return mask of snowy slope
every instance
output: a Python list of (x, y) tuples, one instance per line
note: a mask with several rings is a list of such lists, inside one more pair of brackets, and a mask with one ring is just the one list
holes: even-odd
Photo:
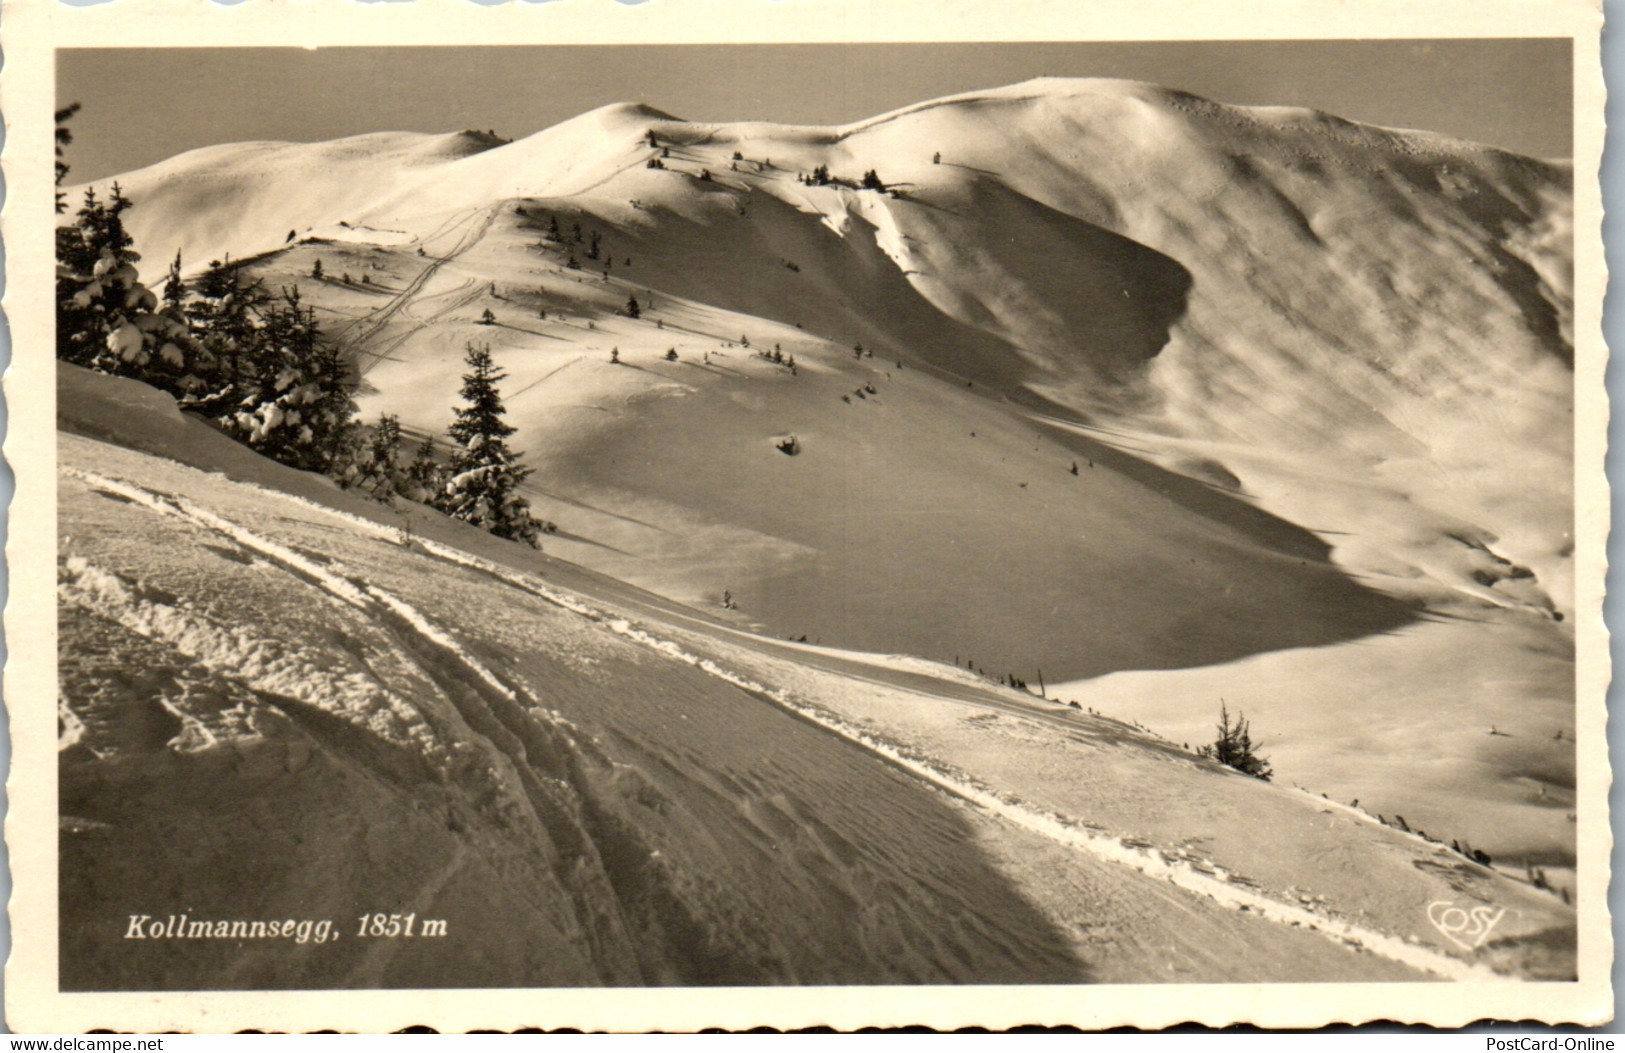
[[(180, 248), (190, 268), (230, 253), (275, 287), (294, 283), (356, 357), (366, 413), (395, 412), (416, 435), (445, 429), (468, 340), (492, 345), (539, 513), (559, 524), (548, 554), (774, 637), (925, 658), (1025, 680), (1192, 743), (1207, 739), (1221, 698), (1248, 710), (1282, 779), (1555, 872), (1574, 861), (1573, 720), (1571, 171), (1567, 167), (1424, 133), (1370, 128), (1306, 110), (1231, 107), (1132, 82), (1041, 80), (922, 104), (843, 128), (688, 123), (633, 104), (606, 107), (519, 141), (396, 133), (327, 143), (214, 146), (123, 177), (130, 227), (152, 273)], [(848, 185), (807, 186), (796, 178), (822, 164)], [(855, 189), (871, 167), (898, 195)], [(777, 347), (797, 369), (760, 356)], [(594, 230), (605, 258), (585, 257)]]
[[(1142, 731), (921, 661), (885, 661), (757, 639), (588, 573), (429, 515), (410, 519), (268, 462), (236, 463), (228, 441), (178, 417), (137, 385), (64, 368), (63, 395), (125, 440), (119, 447), (69, 430), (60, 435), (61, 524), (63, 981), (65, 989), (220, 987), (1212, 980), (1558, 977), (1572, 970), (1573, 912), (1553, 897), (1321, 798), (1224, 772)], [(342, 935), (323, 943), (110, 940), (130, 915), (183, 909), (191, 917), (332, 919)], [(1430, 905), (1483, 899), (1510, 909), (1482, 948), (1460, 946), (1428, 921)], [(357, 917), (374, 909), (447, 922), (443, 938), (357, 940)], [(178, 452), (196, 468), (142, 450)]]
[[(1338, 533), (1338, 562), (1399, 594), (1437, 603), (1462, 595), (1487, 603), (1558, 612), (1569, 610), (1567, 432), (1571, 316), (1567, 168), (1439, 137), (1369, 128), (1302, 110), (1233, 108), (1127, 81), (1040, 81), (926, 104), (844, 129), (688, 125), (639, 106), (607, 107), (520, 141), (487, 149), (467, 137), (367, 136), (324, 145), (212, 147), (124, 177), (137, 243), (156, 260), (184, 247), (188, 261), (276, 250), (288, 231), (404, 230), (478, 282), (548, 287), (535, 221), (554, 214), (603, 232), (623, 267), (587, 310), (615, 311), (638, 286), (817, 334), (944, 370), (1067, 421), (1112, 426), (1160, 464), (1250, 497), (1293, 522)], [(818, 162), (851, 179), (872, 166), (905, 197), (799, 185), (793, 176)], [(405, 334), (414, 377), (429, 355), (456, 369), (447, 349), (469, 333)], [(559, 333), (480, 334), (527, 354), (555, 350)], [(306, 285), (304, 292), (344, 313), (365, 312), (368, 298)], [(668, 171), (646, 170), (648, 130), (671, 145)], [(456, 321), (421, 289), (403, 313)], [(609, 339), (564, 340), (598, 350)]]

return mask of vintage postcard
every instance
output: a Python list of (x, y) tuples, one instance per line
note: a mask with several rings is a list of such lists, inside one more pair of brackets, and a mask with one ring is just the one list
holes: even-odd
[(1600, 8), (1593, 2), (1103, 3), (751, 0), (541, 4), (7, 0), (3, 30), (11, 515), (6, 703), (14, 752), (5, 835), (15, 881), (5, 1014), (16, 1031), (780, 1027), (1252, 1024), (1273, 1028), (1384, 1020), (1455, 1026), (1485, 1018), (1596, 1025), (1612, 1014), (1604, 562)]

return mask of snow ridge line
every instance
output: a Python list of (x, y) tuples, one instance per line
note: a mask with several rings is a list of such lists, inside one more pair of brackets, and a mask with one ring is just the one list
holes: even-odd
[(783, 690), (771, 688), (634, 625), (629, 619), (609, 616), (579, 598), (478, 557), (432, 541), (421, 543), (438, 556), (486, 572), (516, 587), (601, 624), (618, 635), (767, 700), (883, 758), (928, 783), (982, 807), (1017, 826), (1065, 846), (1129, 868), (1226, 905), (1248, 910), (1276, 924), (1298, 927), (1451, 981), (1503, 981), (1507, 979), (1486, 967), (1347, 922), (1326, 917), (1201, 872), (1182, 861), (1170, 861), (1151, 850), (1132, 847), (1112, 835), (1094, 833), (1080, 821), (1000, 793), (971, 777), (919, 752), (869, 732)]
[(255, 534), (181, 497), (161, 494), (127, 482), (106, 477), (88, 470), (65, 467), (63, 473), (95, 487), (115, 494), (159, 514), (186, 519), (226, 536), (248, 549), (256, 551), (313, 579), (334, 597), (360, 610), (367, 610), (367, 596), (347, 580), (333, 574), (313, 561), (285, 547)]
[(1396, 962), (1452, 980), (1505, 980), (1489, 969), (1349, 923), (1328, 918), (1204, 874), (1184, 863), (1166, 860), (1151, 851), (1132, 847), (1116, 837), (1095, 833), (1071, 817), (1035, 807), (1011, 795), (998, 793), (970, 776), (925, 755), (853, 725), (815, 705), (731, 671), (706, 658), (683, 651), (676, 643), (658, 638), (620, 618), (605, 622), (610, 630), (772, 702), (885, 759), (930, 784), (980, 806), (1019, 827), (1063, 845), (1130, 868), (1225, 905), (1248, 910), (1278, 924), (1298, 926), (1338, 942), (1365, 949)]
[[(185, 519), (224, 535), (244, 548), (285, 565), (314, 580), (319, 587), (367, 614), (380, 605), (410, 625), (415, 633), (449, 652), (460, 665), (510, 701), (520, 701), (520, 693), (506, 683), (419, 610), (383, 589), (340, 576), (280, 544), (258, 535), (184, 498), (157, 494), (140, 486), (79, 469), (65, 467), (64, 472), (97, 487), (114, 493), (159, 514)], [(403, 709), (416, 723), (423, 719), (407, 702), (380, 685), (398, 716)], [(551, 722), (570, 726), (562, 715), (543, 707), (527, 696), (528, 710)], [(357, 522), (377, 527), (369, 521), (355, 517)]]

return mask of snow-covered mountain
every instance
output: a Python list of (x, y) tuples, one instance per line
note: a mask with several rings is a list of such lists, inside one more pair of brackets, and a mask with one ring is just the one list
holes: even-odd
[[(526, 854), (590, 842), (604, 866), (572, 863), (550, 947), (526, 965), (494, 955), (492, 975), (569, 960), (549, 982), (1035, 978), (1060, 973), (1146, 979), (1160, 965), (1053, 923), (1098, 894), (1032, 874), (1030, 860), (1099, 843), (954, 803), (880, 761), (858, 727), (933, 771), (1110, 834), (1102, 875), (1132, 884), (1116, 854), (1256, 878), (1269, 897), (1313, 906), (1332, 872), (1369, 877), (1395, 845), (1393, 881), (1510, 882), (1327, 802), (1239, 778), (1218, 780), (1177, 745), (1207, 741), (1221, 699), (1248, 712), (1282, 780), (1560, 874), (1573, 861), (1572, 268), (1569, 168), (1435, 135), (1367, 127), (1310, 111), (1232, 107), (1132, 82), (1045, 80), (925, 103), (844, 128), (691, 124), (643, 106), (611, 105), (514, 143), (479, 134), (383, 133), (326, 143), (217, 145), (120, 177), (149, 282), (178, 250), (191, 271), (229, 254), (274, 287), (294, 285), (356, 357), (367, 417), (389, 411), (417, 434), (445, 430), (469, 340), (492, 346), (537, 511), (560, 526), (541, 563), (417, 513), (408, 522), (242, 453), (194, 441), (198, 426), (120, 386), (72, 374), (59, 405), (70, 430), (145, 453), (64, 440), (65, 667), (82, 665), (93, 698), (112, 674), (87, 656), (136, 646), (105, 625), (174, 647), (231, 719), (146, 716), (84, 729), (157, 758), (179, 730), (201, 785), (217, 738), (317, 751), (388, 813), (426, 815), (451, 869), (434, 891), (401, 877), (428, 904), (507, 866), (514, 903), (561, 899)], [(1252, 808), (1279, 808), (1284, 831), (1333, 814), (1340, 864), (1237, 835), (1228, 861), (1193, 847)], [(1176, 954), (1176, 967), (1299, 977), (1325, 951), (1278, 926), (1255, 959)], [(1435, 930), (1360, 901), (1375, 930), (1456, 954)], [(856, 910), (840, 951), (777, 927)], [(1529, 936), (1573, 926), (1555, 897), (1531, 898)], [(211, 597), (244, 588), (267, 606), (236, 628)], [(925, 920), (1008, 894), (949, 940)], [(994, 688), (1005, 673), (1081, 703), (1083, 712)], [(264, 646), (304, 655), (250, 676), (233, 655)], [(1528, 975), (1563, 966), (1530, 956), (1549, 934), (1495, 959)], [(793, 885), (806, 916), (747, 906), (746, 885), (767, 905)], [(327, 596), (304, 629), (268, 613)], [(346, 959), (329, 977), (370, 978), (387, 963)], [(1089, 706), (1164, 733), (1171, 744), (1087, 714)], [(843, 796), (831, 787), (856, 772), (891, 781)], [(432, 806), (398, 765), (435, 771)], [(918, 899), (921, 869), (965, 862)], [(490, 795), (470, 806), (465, 755)], [(905, 846), (877, 846), (940, 809)], [(790, 886), (746, 877), (758, 857)], [(897, 816), (841, 809), (880, 797)], [(153, 454), (260, 486), (198, 475)], [(548, 833), (513, 833), (521, 811)], [(152, 793), (175, 790), (142, 761)], [(1014, 952), (1009, 931), (1045, 931)], [(873, 664), (853, 652), (920, 655)], [(683, 941), (717, 953), (672, 959)]]

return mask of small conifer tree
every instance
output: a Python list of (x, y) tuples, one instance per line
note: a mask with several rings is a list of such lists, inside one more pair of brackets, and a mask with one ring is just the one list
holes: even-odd
[(172, 311), (179, 317), (183, 311), (186, 294), (186, 290), (182, 275), (182, 252), (178, 249), (175, 257), (170, 266), (162, 292), (162, 303), (166, 311)]
[(487, 345), (469, 343), (465, 358), (470, 372), (464, 373), (461, 394), (465, 404), (459, 407), (449, 433), (458, 448), (453, 457), (448, 480), (436, 504), (443, 512), (497, 535), (537, 546), (541, 525), (530, 514), (528, 502), (518, 494), (518, 487), (531, 472), (519, 464), (520, 456), (508, 448), (506, 441), (516, 430), (504, 420), (505, 409), (496, 385), (506, 376), (494, 363)]
[[(61, 186), (70, 169), (64, 158), (66, 147), (72, 144), (73, 136), (67, 122), (73, 118), (81, 108), (81, 103), (75, 102), (63, 109), (55, 111), (54, 116), (55, 186)], [(59, 215), (67, 210), (66, 196), (58, 190), (55, 196), (55, 210)]]
[(435, 454), (433, 436), (426, 436), (415, 452), (414, 458), (406, 471), (405, 484), (400, 493), (410, 500), (430, 504), (437, 503), (445, 488), (445, 473)]
[(1233, 723), (1229, 717), (1227, 707), (1221, 701), (1221, 720), (1217, 727), (1218, 737), (1213, 744), (1199, 747), (1198, 754), (1264, 781), (1269, 781), (1274, 773), (1266, 759), (1257, 755), (1257, 745), (1251, 740), (1249, 723), (1240, 712)]
[(189, 328), (186, 312), (187, 289), (182, 276), (182, 255), (178, 249), (166, 279), (153, 330), (161, 335), (157, 350), (143, 379), (185, 399), (189, 399), (206, 390), (213, 378), (214, 360), (201, 349)]
[(400, 463), (401, 434), (398, 418), (392, 414), (382, 414), (357, 459), (354, 483), (374, 498), (386, 502), (395, 495), (407, 489), (406, 473)]
[(260, 347), (266, 336), (265, 314), (269, 298), (258, 281), (247, 281), (229, 260), (212, 260), (204, 274), (197, 280), (193, 296), (185, 302), (184, 312), (187, 323), (196, 337), (197, 350), (206, 368), (213, 368), (213, 382), (208, 389), (189, 399), (186, 407), (214, 418), (237, 412), (243, 405), (252, 405), (259, 388), (256, 380)]
[(250, 347), (241, 378), (239, 409), (222, 420), (229, 433), (266, 455), (297, 468), (331, 474), (339, 472), (350, 455), (357, 409), (351, 392), (349, 367), (339, 346), (321, 338), (312, 310), (304, 307), (295, 288), (265, 312), (263, 336)]

